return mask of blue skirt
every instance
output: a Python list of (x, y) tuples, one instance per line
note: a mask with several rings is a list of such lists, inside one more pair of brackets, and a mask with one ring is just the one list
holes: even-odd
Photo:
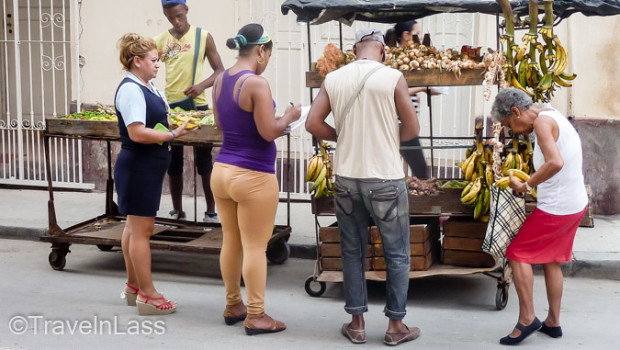
[(118, 197), (119, 213), (127, 215), (131, 215), (147, 217), (155, 217), (160, 205), (163, 181), (166, 171), (170, 163), (170, 151), (147, 154), (125, 149), (121, 149), (115, 164), (114, 173), (115, 186)]

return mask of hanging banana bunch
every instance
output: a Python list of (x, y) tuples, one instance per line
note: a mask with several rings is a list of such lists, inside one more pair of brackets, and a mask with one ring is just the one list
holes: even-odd
[(461, 193), (461, 202), (466, 205), (474, 207), (474, 219), (483, 221), (488, 220), (488, 213), (490, 206), (490, 195), (489, 186), (495, 181), (492, 172), (492, 165), (493, 159), (491, 150), (476, 139), (474, 147), (468, 149), (466, 153), (466, 160), (455, 165), (460, 167), (465, 180), (469, 181)]
[(333, 184), (332, 179), (333, 175), (331, 162), (329, 158), (328, 150), (331, 146), (322, 140), (319, 144), (319, 152), (308, 161), (306, 181), (312, 181), (313, 183), (309, 191), (314, 193), (315, 198), (319, 198), (323, 196), (329, 196), (333, 195)]
[(543, 41), (542, 43), (538, 42), (538, 4), (536, 0), (529, 0), (529, 32), (523, 36), (521, 46), (514, 44), (514, 24), (509, 0), (496, 0), (501, 5), (506, 21), (506, 30), (501, 42), (506, 43), (507, 69), (507, 79), (513, 87), (523, 90), (536, 102), (549, 102), (556, 90), (560, 87), (572, 87), (571, 81), (576, 78), (576, 74), (569, 74), (565, 72), (568, 64), (568, 53), (557, 36), (553, 32), (554, 15), (553, 10), (553, 0), (544, 0), (545, 22), (540, 31)]

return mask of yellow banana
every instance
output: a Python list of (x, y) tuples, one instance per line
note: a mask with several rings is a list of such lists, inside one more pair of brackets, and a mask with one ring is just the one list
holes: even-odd
[(465, 179), (467, 180), (471, 180), (473, 175), (476, 163), (476, 160), (478, 156), (478, 152), (477, 151), (472, 155), (472, 159), (467, 165), (467, 166), (465, 174)]
[(465, 197), (468, 194), (472, 187), (474, 183), (473, 181), (471, 182), (469, 182), (464, 188), (461, 194), (461, 198)]
[(553, 81), (560, 85), (560, 86), (565, 87), (571, 87), (572, 85), (572, 84), (563, 80), (560, 76), (556, 75), (553, 76)]
[(574, 80), (577, 76), (576, 74), (568, 74), (564, 72), (559, 75), (563, 80), (567, 80), (570, 81)]
[(328, 179), (324, 178), (323, 179), (320, 183), (315, 193), (315, 198), (320, 198), (324, 193), (327, 186), (327, 180)]
[(528, 174), (521, 170), (517, 169), (512, 169), (509, 171), (511, 171), (514, 177), (518, 178), (521, 182), (525, 182), (529, 180), (530, 176)]
[(508, 152), (508, 154), (507, 154), (504, 162), (502, 165), (502, 173), (504, 173), (509, 169), (513, 168), (514, 162), (514, 155), (512, 152)]
[(312, 181), (313, 179), (314, 173), (316, 169), (318, 158), (317, 156), (313, 156), (308, 162), (307, 170), (307, 174), (305, 180), (306, 181)]
[(325, 178), (327, 172), (327, 168), (326, 167), (322, 167), (318, 176), (310, 189), (310, 192), (318, 188), (321, 183)]
[(514, 156), (515, 162), (514, 169), (522, 170), (523, 162), (522, 158), (520, 154), (516, 153)]
[(482, 182), (480, 177), (478, 177), (474, 182), (471, 189), (461, 200), (463, 203), (467, 203), (471, 201), (472, 199), (476, 198), (481, 188), (481, 186)]
[(514, 73), (511, 80), (513, 87), (520, 89), (521, 90), (522, 90), (528, 94), (528, 96), (533, 97), (534, 95), (519, 83), (518, 79), (516, 77)]
[(508, 176), (506, 176), (501, 178), (495, 182), (495, 186), (499, 188), (506, 189), (510, 183), (510, 177)]
[(489, 187), (494, 181), (494, 175), (493, 171), (492, 166), (491, 164), (487, 163), (485, 170), (485, 177), (486, 183)]
[(483, 207), (482, 214), (486, 214), (489, 211), (490, 207), (490, 199), (491, 193), (490, 188), (487, 188), (484, 195), (483, 200)]

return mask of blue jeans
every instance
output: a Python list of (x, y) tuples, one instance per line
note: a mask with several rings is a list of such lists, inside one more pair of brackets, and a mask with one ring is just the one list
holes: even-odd
[(335, 189), (335, 209), (340, 234), (345, 298), (345, 311), (355, 316), (368, 311), (365, 272), (365, 260), (368, 243), (369, 223), (371, 218), (380, 231), (386, 263), (386, 305), (383, 312), (390, 320), (402, 320), (406, 314), (406, 305), (409, 281), (410, 258), (409, 231), (409, 208), (407, 187), (404, 179), (394, 180), (355, 179), (336, 176)]

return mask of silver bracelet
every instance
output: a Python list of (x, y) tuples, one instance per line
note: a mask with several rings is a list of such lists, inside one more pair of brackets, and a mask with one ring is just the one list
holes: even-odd
[(171, 138), (170, 142), (174, 141), (175, 137), (175, 135), (173, 131), (171, 130), (168, 131), (170, 132), (172, 136), (172, 140)]

